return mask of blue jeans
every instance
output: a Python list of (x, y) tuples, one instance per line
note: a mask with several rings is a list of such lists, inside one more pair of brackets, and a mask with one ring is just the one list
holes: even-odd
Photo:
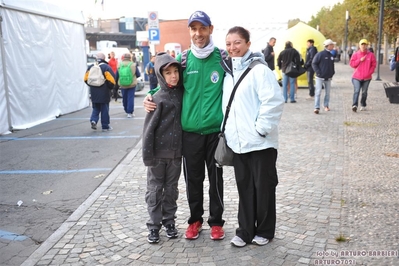
[(354, 86), (353, 102), (353, 106), (358, 106), (358, 101), (359, 97), (360, 89), (362, 90), (361, 105), (362, 107), (366, 107), (368, 105), (366, 104), (368, 88), (371, 80), (362, 80), (353, 79), (352, 77), (352, 83)]
[(314, 108), (316, 109), (320, 109), (320, 102), (322, 87), (324, 83), (325, 94), (324, 101), (324, 107), (329, 107), (330, 92), (331, 86), (331, 78), (330, 80), (326, 80), (319, 78), (316, 77), (315, 97), (315, 103)]
[(109, 103), (92, 103), (92, 108), (93, 108), (91, 116), (90, 121), (94, 121), (97, 124), (99, 120), (99, 116), (101, 112), (101, 119), (102, 129), (108, 129), (109, 127), (110, 122), (109, 109)]
[(124, 110), (127, 114), (133, 114), (134, 110), (134, 103), (135, 91), (136, 87), (132, 87), (134, 88), (125, 89), (121, 89), (122, 94), (123, 98), (122, 100), (123, 104)]
[(290, 100), (291, 102), (295, 101), (295, 82), (296, 78), (292, 78), (288, 76), (283, 73), (282, 72), (282, 76), (283, 94), (285, 102), (287, 102), (288, 95), (287, 90), (288, 92), (287, 84), (288, 86), (288, 80), (290, 83)]

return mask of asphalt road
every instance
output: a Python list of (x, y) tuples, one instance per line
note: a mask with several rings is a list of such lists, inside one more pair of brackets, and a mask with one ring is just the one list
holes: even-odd
[(140, 140), (145, 113), (141, 103), (148, 89), (147, 85), (143, 91), (136, 93), (135, 104), (135, 117), (127, 118), (121, 103), (112, 101), (110, 107), (111, 125), (115, 130), (108, 132), (102, 132), (100, 122), (97, 131), (91, 130), (89, 119), (91, 112), (91, 106), (82, 110), (62, 116), (52, 121), (7, 135), (0, 136), (0, 265), (19, 265), (44, 241), (78, 208)]

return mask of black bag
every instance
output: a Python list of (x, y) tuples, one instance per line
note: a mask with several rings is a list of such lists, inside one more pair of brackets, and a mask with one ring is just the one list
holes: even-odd
[(215, 151), (215, 155), (214, 156), (217, 163), (218, 167), (225, 166), (232, 166), (233, 164), (233, 158), (234, 154), (232, 150), (228, 146), (225, 138), (224, 133), (219, 133), (219, 139), (217, 147)]
[(225, 112), (223, 124), (221, 132), (218, 136), (219, 136), (219, 139), (218, 144), (215, 151), (214, 158), (215, 158), (217, 167), (228, 166), (233, 166), (233, 160), (234, 154), (232, 150), (227, 145), (224, 133), (226, 122), (230, 109), (231, 104), (234, 97), (235, 92), (238, 86), (242, 80), (246, 75), (255, 65), (261, 63), (258, 61), (253, 61), (242, 75), (235, 85), (232, 92), (227, 106), (226, 107), (226, 112)]
[(292, 78), (296, 78), (300, 76), (306, 72), (306, 69), (301, 66), (302, 65), (297, 64), (294, 62), (290, 62), (286, 68), (285, 72), (285, 76), (286, 75)]

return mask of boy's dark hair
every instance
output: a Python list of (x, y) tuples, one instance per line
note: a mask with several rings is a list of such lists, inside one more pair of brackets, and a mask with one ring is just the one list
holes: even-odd
[(308, 39), (307, 42), (314, 44), (314, 40), (312, 39)]

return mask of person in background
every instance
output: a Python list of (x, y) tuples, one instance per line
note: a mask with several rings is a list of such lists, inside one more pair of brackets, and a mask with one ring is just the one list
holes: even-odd
[[(101, 115), (101, 119), (102, 131), (109, 131), (113, 129), (110, 125), (109, 107), (110, 97), (110, 91), (114, 87), (115, 83), (115, 77), (114, 73), (111, 68), (105, 60), (105, 55), (102, 53), (97, 53), (97, 60), (105, 79), (105, 83), (98, 87), (94, 87), (89, 85), (90, 89), (90, 95), (92, 103), (92, 113), (90, 119), (91, 128), (96, 131), (97, 127), (97, 122), (98, 124), (100, 113)], [(87, 84), (88, 79), (90, 70), (93, 65), (90, 65), (87, 70), (84, 77), (84, 82)]]
[(142, 156), (144, 163), (147, 167), (147, 191), (145, 197), (149, 218), (147, 225), (149, 232), (147, 239), (149, 243), (158, 243), (160, 239), (159, 234), (162, 224), (165, 228), (166, 234), (168, 238), (178, 238), (178, 233), (175, 224), (178, 194), (178, 181), (181, 173), (182, 153), (182, 141), (181, 110), (183, 91), (182, 83), (180, 78), (181, 72), (181, 65), (172, 57), (165, 53), (158, 53), (155, 59), (155, 72), (160, 82), (160, 90), (153, 97), (153, 102), (157, 104), (158, 108), (153, 112), (147, 113), (145, 118), (143, 130), (143, 141)]
[(295, 49), (293, 47), (292, 42), (288, 41), (285, 44), (285, 48), (279, 55), (277, 59), (277, 64), (279, 68), (282, 72), (282, 77), (283, 93), (285, 101), (285, 103), (287, 103), (288, 95), (288, 81), (290, 84), (290, 92), (289, 94), (291, 103), (296, 103), (295, 96), (295, 83), (297, 78), (293, 78), (286, 75), (285, 72), (287, 67), (290, 62), (294, 62), (295, 63), (300, 64), (301, 59), (300, 58), (299, 52)]
[(325, 49), (317, 53), (314, 58), (312, 62), (312, 66), (315, 72), (316, 76), (316, 84), (314, 112), (315, 114), (319, 114), (320, 108), (320, 100), (323, 84), (325, 89), (324, 106), (324, 111), (330, 111), (329, 103), (330, 97), (331, 82), (332, 78), (335, 73), (334, 62), (334, 58), (331, 52), (334, 47), (334, 42), (330, 39), (328, 39), (323, 42)]
[(314, 71), (312, 65), (312, 61), (314, 57), (317, 53), (317, 49), (314, 45), (314, 40), (312, 39), (308, 39), (310, 40), (307, 40), (306, 61), (304, 66), (307, 72), (307, 79), (309, 90), (309, 95), (311, 99), (313, 99), (315, 94), (314, 79)]
[[(137, 78), (141, 76), (141, 74), (136, 64), (132, 62), (132, 57), (130, 53), (125, 53), (122, 61), (119, 65), (116, 77), (117, 77), (119, 87), (120, 87), (122, 94), (122, 101), (124, 109), (127, 115), (127, 118), (131, 118), (136, 115), (134, 115), (134, 103), (135, 91), (137, 83)], [(123, 67), (129, 64), (132, 63), (130, 66), (132, 75), (133, 75), (133, 80), (131, 84), (129, 85), (122, 85), (120, 80), (121, 76), (120, 77), (121, 73), (121, 67)]]
[(368, 88), (373, 74), (377, 64), (376, 59), (374, 54), (368, 50), (368, 42), (365, 38), (359, 41), (359, 50), (353, 54), (351, 58), (349, 63), (352, 68), (354, 68), (354, 72), (352, 76), (352, 83), (354, 87), (352, 110), (353, 112), (357, 111), (359, 99), (360, 90), (362, 90), (360, 111), (365, 111), (367, 104), (366, 104)]
[(271, 70), (274, 70), (275, 68), (275, 58), (274, 47), (276, 43), (276, 39), (277, 38), (273, 37), (271, 38), (270, 38), (268, 43), (265, 49), (263, 50), (264, 58), (268, 66)]
[(395, 74), (395, 81), (398, 82), (399, 82), (399, 37), (396, 42), (397, 47), (396, 47), (394, 55), (395, 55), (393, 59), (396, 63)]
[(145, 69), (145, 73), (148, 75), (149, 81), (150, 90), (155, 89), (158, 85), (157, 75), (156, 75), (154, 67), (155, 57), (155, 55), (152, 55), (150, 61), (147, 65)]
[[(109, 55), (108, 65), (110, 66), (113, 71), (115, 76), (116, 76), (118, 64), (118, 61), (116, 57), (115, 59), (115, 54), (112, 50)], [(113, 96), (116, 102), (118, 98), (118, 93), (119, 87), (117, 81), (113, 89)]]
[[(225, 235), (223, 227), (225, 221), (221, 218), (224, 210), (223, 199), (223, 169), (216, 166), (214, 155), (218, 143), (221, 124), (223, 119), (222, 104), (222, 91), (224, 72), (221, 63), (224, 51), (213, 45), (212, 34), (214, 28), (208, 15), (202, 11), (196, 11), (188, 18), (188, 28), (191, 38), (191, 44), (190, 49), (178, 55), (176, 59), (181, 62), (183, 53), (187, 53), (183, 75), (184, 91), (183, 95), (182, 116), (183, 140), (183, 168), (186, 184), (187, 198), (190, 210), (189, 225), (185, 233), (185, 238), (192, 240), (197, 239), (202, 229), (204, 209), (204, 190), (205, 170), (207, 168), (209, 184), (209, 216), (207, 222), (211, 228), (210, 233), (211, 239), (216, 240), (224, 239)], [(157, 107), (147, 95), (143, 102), (146, 112), (152, 111)]]
[(349, 60), (350, 60), (354, 52), (352, 48), (353, 47), (349, 47), (348, 52)]
[(222, 110), (225, 111), (233, 89), (238, 79), (254, 60), (261, 63), (255, 65), (244, 78), (237, 88), (226, 122), (225, 133), (227, 144), (234, 152), (233, 163), (239, 198), (238, 220), (239, 226), (236, 230), (236, 234), (231, 241), (232, 246), (242, 247), (249, 243), (260, 245), (265, 245), (275, 236), (276, 222), (276, 188), (278, 181), (276, 164), (278, 143), (278, 126), (283, 112), (284, 102), (280, 87), (273, 72), (266, 65), (262, 53), (251, 53), (250, 48), (251, 44), (249, 31), (242, 27), (232, 27), (226, 35), (226, 49), (230, 57), (222, 63), (226, 73), (223, 85), (223, 99)]

